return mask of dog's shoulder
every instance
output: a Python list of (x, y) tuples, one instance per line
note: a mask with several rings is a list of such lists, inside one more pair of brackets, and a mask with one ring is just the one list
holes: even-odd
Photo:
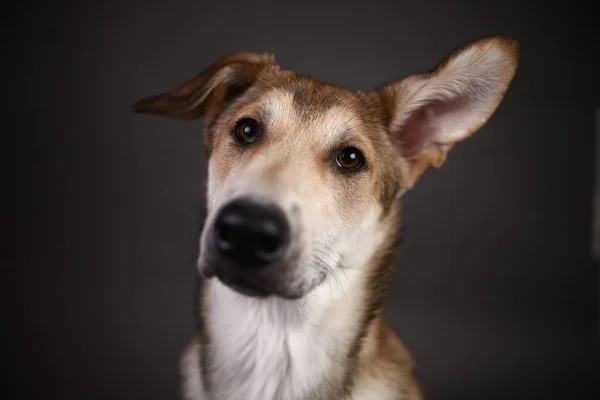
[(414, 375), (415, 365), (412, 355), (394, 331), (386, 322), (380, 313), (371, 325), (363, 343), (360, 359), (361, 367), (356, 378), (355, 390), (349, 400), (360, 400), (373, 398), (395, 400), (421, 400), (422, 396), (419, 385)]

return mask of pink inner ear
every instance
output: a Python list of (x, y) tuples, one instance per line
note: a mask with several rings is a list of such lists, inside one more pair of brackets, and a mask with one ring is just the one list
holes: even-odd
[(426, 108), (429, 106), (425, 106), (416, 110), (410, 114), (404, 124), (396, 134), (396, 138), (404, 156), (410, 159), (416, 157), (423, 147), (428, 137), (433, 136), (433, 127), (429, 127), (429, 122), (428, 114), (431, 112)]
[(462, 130), (468, 118), (470, 109), (468, 99), (464, 97), (461, 97), (450, 100), (432, 100), (412, 111), (396, 134), (398, 142), (405, 157), (412, 159), (417, 157), (423, 150), (431, 145), (438, 143), (446, 143), (451, 142), (455, 139), (453, 133)]

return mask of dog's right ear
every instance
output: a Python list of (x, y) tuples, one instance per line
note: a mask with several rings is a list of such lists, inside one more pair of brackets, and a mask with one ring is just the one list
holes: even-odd
[(186, 120), (195, 119), (205, 115), (213, 107), (233, 99), (253, 84), (261, 72), (268, 67), (277, 67), (274, 57), (270, 54), (242, 53), (237, 53), (222, 57), (209, 67), (192, 79), (170, 91), (140, 100), (132, 105), (132, 110), (137, 113), (144, 113)]

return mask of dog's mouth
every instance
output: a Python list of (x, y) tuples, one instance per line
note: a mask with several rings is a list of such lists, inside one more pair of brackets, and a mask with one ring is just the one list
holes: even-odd
[(229, 261), (225, 261), (215, 255), (214, 251), (210, 250), (200, 256), (197, 266), (201, 275), (206, 279), (216, 279), (226, 286), (238, 293), (246, 296), (258, 298), (265, 298), (271, 296), (289, 297), (278, 279), (283, 279), (283, 274), (276, 273), (284, 271), (283, 265), (274, 265), (261, 271), (245, 270), (235, 263)]
[(262, 298), (268, 297), (274, 294), (270, 291), (264, 288), (260, 285), (242, 276), (238, 277), (232, 279), (224, 276), (217, 276), (217, 280), (218, 279), (233, 290), (243, 295), (251, 297)]
[(325, 260), (318, 255), (303, 263), (299, 247), (294, 246), (287, 256), (267, 266), (257, 269), (247, 267), (231, 260), (225, 260), (219, 254), (210, 240), (204, 243), (204, 250), (200, 255), (197, 262), (197, 267), (201, 275), (206, 279), (216, 279), (221, 283), (238, 294), (259, 299), (271, 297), (276, 297), (288, 300), (297, 300), (302, 298), (323, 282), (328, 275), (328, 271), (336, 267), (329, 265), (325, 266)]

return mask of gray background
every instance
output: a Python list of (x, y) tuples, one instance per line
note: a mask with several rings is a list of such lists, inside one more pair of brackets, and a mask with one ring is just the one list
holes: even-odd
[[(600, 157), (596, 157), (595, 164), (595, 187), (593, 211), (593, 255), (597, 260), (600, 256)], [(595, 155), (600, 155), (600, 107), (597, 107), (595, 115), (596, 122), (595, 139), (596, 144), (595, 151)]]
[(574, 2), (513, 1), (490, 2), (437, 0), (373, 2), (210, 2), (178, 0), (87, 1), (5, 5), (3, 20), (3, 132), (4, 194), (3, 226), (7, 228), (1, 281), (3, 381), (5, 390), (18, 391), (12, 398), (111, 399), (176, 399), (178, 394), (177, 357), (193, 331), (194, 251), (203, 202), (206, 161), (201, 139), (201, 121), (183, 122), (131, 114), (128, 107), (137, 99), (164, 91), (190, 77), (222, 55), (240, 50), (273, 52), (284, 67), (354, 89), (369, 90), (403, 76), (428, 70), (457, 45), (490, 34), (509, 34), (522, 42), (522, 67), (498, 112), (479, 133), (453, 150), (442, 169), (428, 172), (405, 199), (406, 241), (398, 255), (399, 267), (385, 313), (413, 352), (428, 399), (592, 399), (592, 366), (597, 364), (597, 269), (591, 258), (594, 109), (599, 105), (598, 46), (592, 28), (592, 10)]

